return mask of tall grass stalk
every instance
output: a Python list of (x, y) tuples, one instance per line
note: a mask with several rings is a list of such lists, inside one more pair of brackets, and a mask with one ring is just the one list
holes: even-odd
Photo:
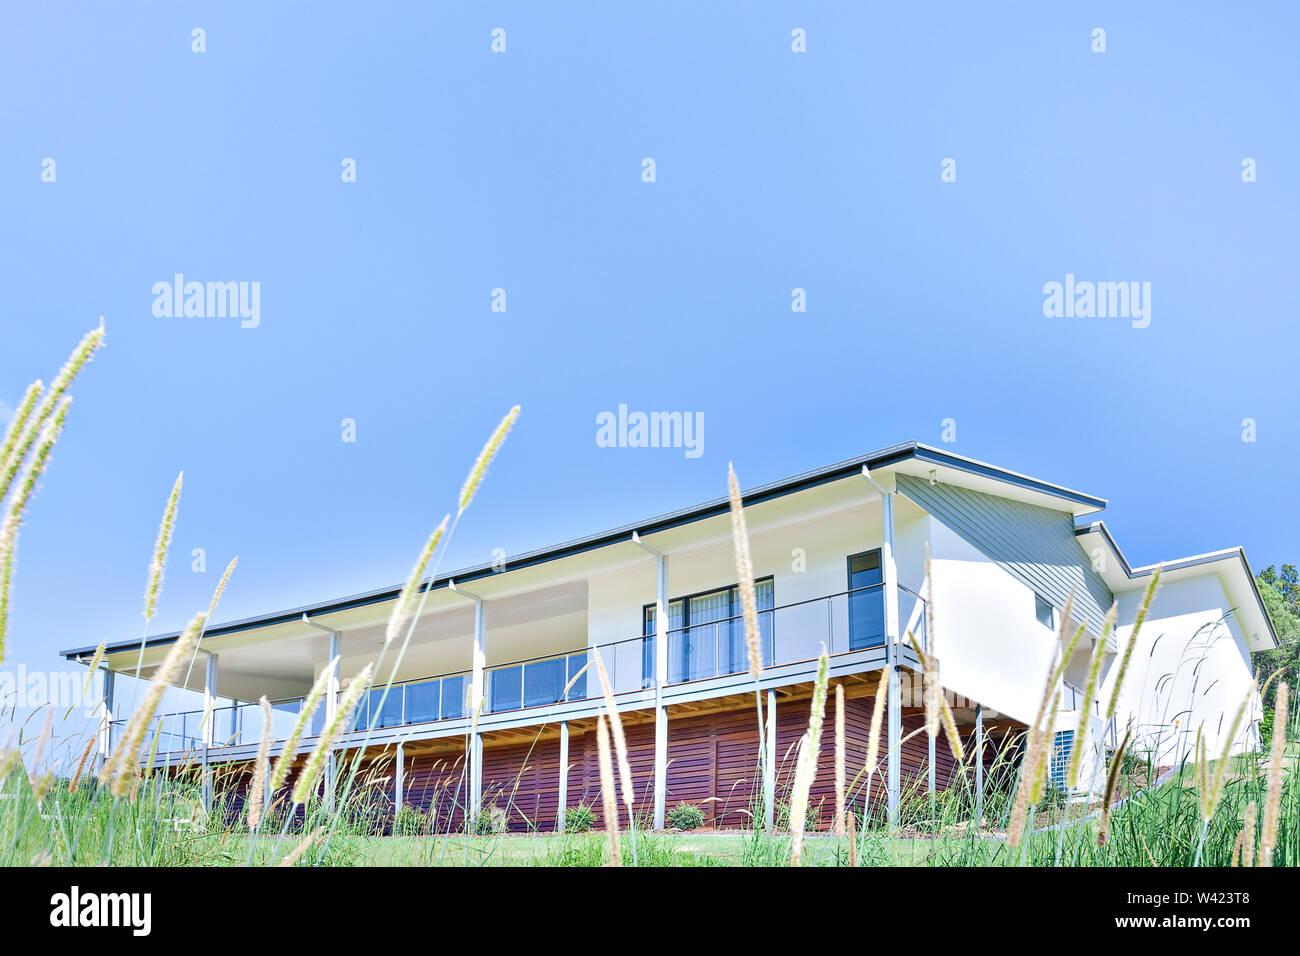
[(14, 562), (19, 530), (23, 514), (40, 478), (44, 471), (64, 425), (71, 399), (65, 396), (59, 404), (57, 410), (42, 428), (36, 447), (21, 474), (0, 523), (0, 663), (4, 660)]
[[(729, 461), (728, 474), (729, 508), (731, 517), (733, 550), (742, 608), (742, 615), (750, 676), (753, 678), (758, 737), (756, 779), (755, 791), (760, 795), (755, 804), (757, 815), (765, 819), (767, 814), (765, 786), (769, 756), (766, 752), (761, 684), (760, 680), (763, 667), (761, 634), (759, 629), (753, 567), (742, 496), (733, 466)], [(662, 621), (667, 609), (657, 609), (656, 621)]]
[(797, 867), (801, 864), (809, 791), (817, 770), (829, 672), (829, 657), (824, 644), (819, 659), (818, 670), (811, 701), (808, 727), (800, 742), (790, 803), (790, 809), (791, 865)]
[(1264, 868), (1273, 866), (1275, 849), (1278, 838), (1279, 822), (1283, 796), (1283, 769), (1288, 731), (1289, 690), (1285, 681), (1279, 683), (1275, 701), (1274, 718), (1267, 775), (1267, 787), (1259, 853), (1259, 865)]
[(637, 849), (634, 804), (635, 793), (625, 737), (621, 720), (617, 708), (615, 696), (599, 650), (593, 647), (591, 653), (599, 677), (617, 758), (623, 798), (627, 811), (629, 823), (629, 838), (632, 849), (633, 865), (637, 866)]
[(597, 752), (604, 820), (611, 865), (617, 867), (622, 865), (619, 835), (621, 826), (610, 752), (610, 736), (604, 714), (597, 716)]

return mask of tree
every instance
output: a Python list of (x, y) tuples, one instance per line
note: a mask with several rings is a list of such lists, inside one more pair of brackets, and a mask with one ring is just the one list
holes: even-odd
[(1257, 652), (1254, 656), (1262, 683), (1279, 670), (1283, 674), (1269, 684), (1264, 700), (1265, 709), (1271, 712), (1278, 681), (1287, 680), (1294, 686), (1300, 663), (1300, 573), (1294, 565), (1284, 564), (1279, 570), (1270, 565), (1258, 575), (1257, 582), (1264, 604), (1277, 634), (1280, 646), (1274, 650)]

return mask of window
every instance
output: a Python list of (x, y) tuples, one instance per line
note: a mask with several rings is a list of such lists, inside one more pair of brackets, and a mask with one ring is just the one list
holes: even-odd
[[(670, 601), (668, 611), (668, 682), (676, 683), (741, 672), (749, 668), (738, 586), (731, 586)], [(774, 606), (773, 578), (769, 577), (754, 582), (764, 665), (773, 664), (773, 629), (771, 612)], [(653, 685), (655, 652), (655, 605), (649, 604), (643, 610), (644, 633), (648, 636), (643, 645), (643, 686)]]
[(1079, 688), (1067, 681), (1062, 681), (1062, 687), (1061, 710), (1065, 712), (1076, 711), (1080, 708), (1083, 694)]
[(854, 650), (882, 646), (884, 642), (884, 613), (881, 553), (879, 549), (848, 557), (849, 649)]
[(1054, 736), (1050, 767), (1049, 785), (1058, 790), (1066, 789), (1068, 767), (1073, 746), (1075, 732), (1071, 730), (1057, 732)]
[(1037, 620), (1046, 627), (1050, 629), (1055, 629), (1055, 609), (1051, 604), (1038, 595), (1035, 595), (1035, 611)]

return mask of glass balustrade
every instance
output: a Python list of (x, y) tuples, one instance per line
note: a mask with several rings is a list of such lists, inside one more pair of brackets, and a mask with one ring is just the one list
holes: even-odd
[[(764, 668), (815, 661), (824, 646), (831, 655), (883, 647), (886, 611), (882, 584), (758, 611), (758, 655)], [(500, 713), (598, 697), (603, 693), (590, 648), (486, 668), (484, 675), (484, 713)], [(361, 700), (350, 722), (350, 730), (380, 729), (468, 717), (472, 673), (460, 672), (371, 689)], [(743, 673), (750, 668), (749, 650), (742, 616), (676, 627), (667, 632), (668, 684), (677, 684)], [(647, 691), (654, 687), (656, 636), (652, 634), (596, 646), (614, 695)], [(152, 722), (141, 749), (145, 755), (155, 746), (160, 754), (203, 749), (206, 735), (202, 710), (161, 715)], [(241, 703), (217, 708), (211, 713), (213, 746), (256, 746), (266, 732), (266, 717), (258, 703)], [(927, 647), (925, 599), (905, 587), (898, 587), (898, 612), (902, 642)], [(290, 736), (301, 714), (302, 697), (271, 703), (271, 739), (280, 741)], [(318, 736), (324, 728), (325, 706), (317, 705), (303, 732), (304, 739)], [(116, 747), (127, 721), (119, 720), (110, 727), (111, 744)]]

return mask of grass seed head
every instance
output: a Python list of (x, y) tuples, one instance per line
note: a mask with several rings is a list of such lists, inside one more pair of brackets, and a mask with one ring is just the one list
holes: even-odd
[(742, 612), (743, 624), (751, 676), (758, 680), (762, 669), (762, 649), (758, 622), (754, 575), (746, 523), (743, 511), (743, 501), (734, 469), (729, 462), (729, 492), (733, 547)]
[(597, 649), (593, 648), (592, 653), (597, 669), (607, 709), (609, 722), (617, 755), (624, 802), (630, 810), (633, 806), (635, 794), (627, 747), (621, 720), (618, 714), (615, 698), (602, 658)]
[(1157, 589), (1163, 567), (1157, 567), (1153, 573), (1140, 605), (1119, 665), (1106, 712), (1106, 718), (1108, 722), (1115, 716), (1122, 688), (1137, 641), (1139, 633)]
[(463, 485), (459, 500), (459, 512), (463, 513), (471, 502), (488, 468), (504, 441), (519, 414), (520, 408), (517, 404), (509, 411), (496, 428), (481, 451)]
[(248, 796), (248, 824), (250, 831), (256, 831), (261, 821), (268, 774), (269, 754), (272, 736), (272, 709), (267, 698), (263, 694), (258, 702), (263, 714), (264, 730), (255, 761), (254, 772)]
[(808, 727), (800, 742), (789, 806), (791, 846), (791, 866), (801, 865), (802, 849), (810, 787), (816, 774), (827, 693), (829, 670), (829, 657), (824, 645), (819, 660), (818, 672), (811, 701)]
[[(126, 796), (131, 789), (136, 775), (138, 759), (145, 735), (165, 692), (179, 677), (184, 663), (196, 646), (206, 618), (201, 612), (194, 617), (168, 652), (135, 711), (129, 719), (117, 747), (101, 769), (100, 783), (110, 784), (114, 797)], [(155, 747), (159, 738), (155, 735), (154, 742)]]
[(144, 617), (148, 620), (153, 617), (161, 590), (164, 569), (173, 533), (178, 503), (182, 487), (183, 475), (182, 470), (175, 481), (163, 513), (151, 560), (145, 596)]
[(401, 633), (410, 623), (428, 564), (447, 526), (450, 516), (445, 516), (428, 538), (401, 592), (388, 621), (385, 634), (385, 643), (389, 643)]
[[(292, 797), (294, 804), (306, 804), (312, 793), (317, 778), (333, 751), (333, 745), (344, 730), (363, 693), (369, 688), (374, 668), (374, 663), (368, 663), (352, 682), (340, 701), (339, 705), (330, 722), (319, 737), (317, 745), (309, 757), (296, 783)], [(327, 781), (327, 786), (332, 786), (334, 781)]]
[(1273, 728), (1270, 744), (1270, 759), (1268, 768), (1265, 807), (1261, 831), (1258, 860), (1261, 867), (1271, 867), (1277, 841), (1284, 780), (1283, 770), (1285, 759), (1289, 701), (1289, 690), (1286, 682), (1280, 682), (1275, 699)]
[(605, 828), (612, 866), (621, 866), (622, 862), (619, 837), (620, 831), (618, 800), (613, 775), (610, 747), (609, 731), (603, 713), (597, 719), (597, 745), (602, 804)]
[(324, 667), (301, 706), (298, 719), (294, 727), (272, 769), (269, 789), (272, 795), (283, 785), (295, 757), (298, 743), (306, 727), (308, 721), (318, 706), (326, 691), (339, 664), (337, 656)]

